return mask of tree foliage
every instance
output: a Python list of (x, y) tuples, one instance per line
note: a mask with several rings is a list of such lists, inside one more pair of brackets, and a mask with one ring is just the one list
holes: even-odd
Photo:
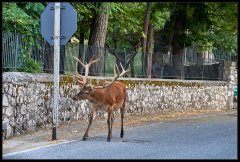
[(79, 3), (73, 2), (71, 3), (76, 10), (77, 12), (77, 20), (78, 28), (74, 35), (75, 37), (79, 39), (81, 44), (84, 44), (84, 40), (87, 40), (88, 36), (89, 38), (90, 30), (90, 26), (92, 18), (93, 18), (94, 14), (96, 8), (93, 3), (89, 2), (83, 2)]
[(207, 3), (188, 3), (187, 10), (187, 21), (185, 30), (184, 32), (188, 35), (184, 41), (185, 45), (188, 46), (194, 43), (207, 46), (212, 46), (227, 50), (231, 50), (236, 51), (237, 47), (237, 3)]
[(39, 35), (40, 31), (40, 16), (44, 9), (44, 5), (41, 3), (18, 2), (16, 3), (8, 2), (4, 2), (2, 7), (3, 11), (2, 15), (3, 21), (3, 31), (7, 31), (12, 32), (24, 34), (30, 36)]
[(3, 25), (2, 30), (5, 31), (10, 32), (19, 33), (26, 36), (23, 40), (24, 40), (25, 47), (22, 47), (21, 52), (19, 56), (21, 61), (21, 64), (17, 71), (33, 72), (35, 73), (37, 72), (41, 72), (41, 64), (32, 58), (30, 57), (30, 53), (31, 47), (34, 43), (37, 46), (36, 41), (40, 36), (40, 16), (43, 11), (45, 7), (45, 3), (40, 3), (18, 2), (14, 2), (16, 3), (9, 2), (6, 2), (2, 3), (2, 13)]
[(206, 3), (209, 8), (209, 17), (212, 22), (213, 22), (209, 32), (209, 39), (215, 47), (224, 48), (222, 49), (236, 51), (237, 49), (237, 19), (237, 3), (229, 3), (224, 2), (226, 3)]
[(135, 46), (140, 43), (140, 41), (142, 33), (142, 25), (144, 21), (144, 9), (146, 6), (146, 4), (137, 2), (135, 3), (130, 2), (128, 3), (120, 3), (114, 2), (113, 4), (112, 2), (109, 18), (109, 24), (106, 43), (107, 43), (108, 47), (120, 49), (126, 48), (127, 49), (132, 49), (133, 46)]
[[(95, 14), (105, 10), (109, 17), (109, 21), (107, 30), (106, 43), (107, 47), (122, 49), (131, 49), (135, 46), (141, 52), (141, 47), (140, 45), (141, 39), (144, 35), (143, 28), (146, 6), (146, 2), (108, 2), (103, 3), (97, 2), (70, 2), (77, 11), (78, 15), (78, 31), (73, 35), (77, 38), (82, 40), (81, 43), (88, 41), (90, 32), (90, 25)], [(187, 46), (195, 43), (203, 45), (209, 45), (235, 51), (237, 50), (237, 3), (231, 2), (223, 2), (219, 3), (213, 2), (202, 2), (200, 3), (187, 3), (186, 12), (187, 14), (186, 23), (182, 32), (186, 33), (181, 41)], [(28, 35), (32, 36), (39, 35), (40, 29), (40, 16), (47, 3), (17, 2), (3, 2), (2, 9), (3, 31), (9, 31)], [(151, 21), (155, 31), (162, 29), (174, 10), (179, 10), (181, 7), (180, 3), (172, 2), (152, 2)], [(103, 8), (107, 6), (107, 10)]]

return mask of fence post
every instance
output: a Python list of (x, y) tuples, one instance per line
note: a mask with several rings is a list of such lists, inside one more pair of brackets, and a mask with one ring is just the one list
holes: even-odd
[(106, 57), (107, 53), (107, 49), (105, 48), (104, 47), (105, 52), (104, 57), (104, 62), (103, 75), (105, 78), (106, 68), (106, 59), (107, 55)]
[(220, 50), (218, 48), (217, 52), (218, 50), (218, 54), (219, 60), (221, 59), (220, 54)]
[(184, 47), (184, 65), (188, 63), (186, 63), (186, 58), (187, 56), (186, 55), (187, 47)]
[(16, 46), (15, 53), (14, 66), (14, 71), (16, 71), (17, 64), (18, 52), (18, 36), (16, 33)]
[(184, 73), (185, 75), (184, 70), (184, 58), (185, 58), (183, 54), (182, 56), (181, 63), (182, 61), (181, 66), (181, 79), (184, 80)]
[(144, 53), (142, 51), (142, 78), (144, 78), (144, 66), (145, 58), (144, 60), (145, 56), (144, 58)]
[(204, 69), (205, 59), (205, 55), (202, 60), (202, 67), (203, 65), (202, 70), (202, 81), (204, 77)]
[[(124, 47), (124, 55), (125, 53), (124, 62), (124, 68), (126, 68), (126, 62), (127, 64), (126, 55), (126, 51)], [(125, 76), (124, 74), (123, 78)]]

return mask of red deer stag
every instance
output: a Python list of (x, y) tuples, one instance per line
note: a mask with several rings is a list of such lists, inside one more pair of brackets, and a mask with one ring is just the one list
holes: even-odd
[[(123, 125), (123, 121), (125, 105), (126, 95), (126, 87), (123, 83), (116, 81), (119, 77), (124, 75), (125, 73), (129, 71), (130, 70), (124, 70), (124, 69), (121, 64), (122, 69), (122, 73), (120, 74), (119, 70), (117, 65), (114, 64), (114, 72), (115, 76), (113, 80), (111, 81), (105, 81), (100, 84), (96, 86), (93, 86), (89, 85), (89, 81), (88, 74), (90, 65), (97, 62), (100, 58), (96, 60), (91, 59), (89, 63), (85, 65), (82, 61), (74, 57), (77, 61), (76, 66), (77, 68), (78, 61), (85, 69), (85, 76), (78, 74), (77, 69), (76, 67), (76, 73), (75, 77), (77, 84), (78, 82), (81, 88), (81, 91), (75, 95), (72, 99), (75, 100), (84, 100), (88, 99), (92, 104), (91, 111), (91, 113), (89, 117), (89, 124), (83, 137), (83, 141), (87, 139), (88, 137), (88, 133), (91, 125), (96, 116), (97, 111), (100, 110), (104, 110), (108, 112), (107, 125), (108, 123), (108, 131), (107, 142), (108, 140), (109, 142), (112, 137), (112, 128), (114, 120), (113, 111), (118, 111), (116, 110), (120, 109), (121, 117), (121, 130), (120, 137), (123, 138), (124, 134)], [(118, 73), (116, 74), (115, 65)]]

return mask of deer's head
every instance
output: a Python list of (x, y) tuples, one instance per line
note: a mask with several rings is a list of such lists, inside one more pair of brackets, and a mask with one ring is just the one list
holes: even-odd
[(93, 91), (92, 87), (90, 85), (89, 87), (85, 87), (81, 89), (79, 93), (78, 93), (74, 96), (71, 98), (74, 100), (83, 100), (88, 99), (90, 95)]

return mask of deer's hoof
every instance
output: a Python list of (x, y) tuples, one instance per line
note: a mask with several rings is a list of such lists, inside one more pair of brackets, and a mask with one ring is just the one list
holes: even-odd
[(107, 141), (110, 142), (110, 138), (108, 138)]
[(87, 137), (83, 137), (82, 141), (86, 141), (87, 139)]

